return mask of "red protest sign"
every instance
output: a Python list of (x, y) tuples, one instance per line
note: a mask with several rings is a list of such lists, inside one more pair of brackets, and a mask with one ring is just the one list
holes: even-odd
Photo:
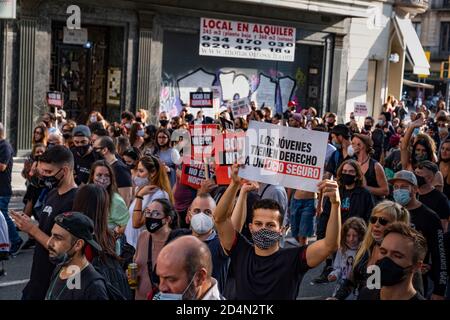
[(191, 145), (191, 158), (197, 160), (195, 161), (203, 162), (205, 158), (213, 157), (214, 153), (214, 143), (215, 137), (218, 133), (218, 126), (215, 124), (209, 124), (207, 125), (190, 125)]
[(216, 179), (216, 183), (219, 185), (229, 185), (231, 182), (231, 169), (232, 167), (228, 165), (216, 165), (215, 170)]
[(244, 150), (246, 134), (245, 132), (227, 132), (217, 136), (214, 143), (215, 157), (216, 164), (225, 165), (231, 165), (239, 162), (237, 161), (242, 160)]
[[(204, 163), (193, 160), (185, 157), (183, 162), (181, 178), (180, 182), (184, 185), (190, 186), (195, 189), (199, 189), (202, 181), (206, 179), (205, 171), (206, 167)], [(210, 176), (213, 174), (210, 169)]]
[(226, 185), (230, 184), (231, 180), (231, 165), (242, 161), (244, 157), (244, 152), (245, 140), (246, 136), (245, 132), (234, 132), (232, 133), (228, 132), (217, 136), (214, 143), (215, 148), (216, 176), (216, 180), (217, 184), (222, 185)]

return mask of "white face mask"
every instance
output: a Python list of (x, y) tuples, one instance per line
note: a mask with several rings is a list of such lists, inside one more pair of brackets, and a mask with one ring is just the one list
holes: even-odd
[(207, 233), (214, 227), (214, 223), (212, 217), (202, 212), (199, 212), (201, 213), (194, 214), (191, 219), (191, 227), (194, 232), (201, 235)]
[(353, 148), (352, 145), (349, 145), (347, 149), (348, 156), (352, 157), (355, 153)]
[(97, 117), (95, 116), (91, 116), (90, 119), (91, 122), (93, 123), (97, 122)]
[(137, 132), (137, 136), (142, 137), (144, 137), (145, 133), (145, 131), (143, 130), (138, 130)]
[(140, 187), (144, 186), (149, 184), (149, 180), (146, 178), (141, 178), (137, 176), (133, 178), (133, 183), (134, 181), (135, 186)]

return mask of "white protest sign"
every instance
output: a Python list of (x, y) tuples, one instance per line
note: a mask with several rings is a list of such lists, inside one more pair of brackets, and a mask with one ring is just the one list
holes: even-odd
[(288, 127), (283, 127), (261, 122), (251, 121), (248, 129), (246, 133), (245, 160), (245, 167), (239, 170), (239, 176), (246, 179), (276, 185), (281, 185), (285, 187), (312, 192), (318, 192), (317, 184), (322, 180), (324, 171), (325, 159), (329, 133)]
[(16, 13), (17, 1), (15, 0), (0, 0), (0, 19), (16, 19)]
[(283, 61), (293, 62), (295, 57), (296, 31), (294, 27), (268, 25), (256, 23), (252, 23), (217, 19), (201, 18), (199, 49), (199, 55), (238, 58)]
[(355, 102), (354, 105), (354, 116), (364, 117), (368, 116), (368, 111), (367, 104), (363, 102)]
[(233, 116), (235, 118), (242, 117), (248, 115), (251, 111), (249, 106), (249, 102), (248, 98), (241, 98), (243, 99), (236, 100), (231, 103), (231, 107)]

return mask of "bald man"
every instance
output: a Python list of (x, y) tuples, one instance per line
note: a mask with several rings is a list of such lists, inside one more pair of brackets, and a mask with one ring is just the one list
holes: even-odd
[(59, 133), (51, 133), (49, 136), (47, 144), (47, 147), (50, 148), (54, 147), (56, 145), (64, 145), (64, 141), (63, 136)]
[(160, 292), (155, 296), (154, 300), (224, 300), (224, 298), (220, 295), (217, 282), (211, 275), (212, 271), (212, 263), (211, 254), (208, 246), (196, 237), (192, 236), (182, 236), (172, 241), (163, 248), (157, 258), (156, 272), (160, 280), (159, 288)]

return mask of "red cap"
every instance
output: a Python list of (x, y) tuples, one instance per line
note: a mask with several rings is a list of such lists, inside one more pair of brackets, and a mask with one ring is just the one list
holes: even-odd
[(297, 103), (294, 101), (292, 100), (288, 102), (288, 107), (297, 106)]

